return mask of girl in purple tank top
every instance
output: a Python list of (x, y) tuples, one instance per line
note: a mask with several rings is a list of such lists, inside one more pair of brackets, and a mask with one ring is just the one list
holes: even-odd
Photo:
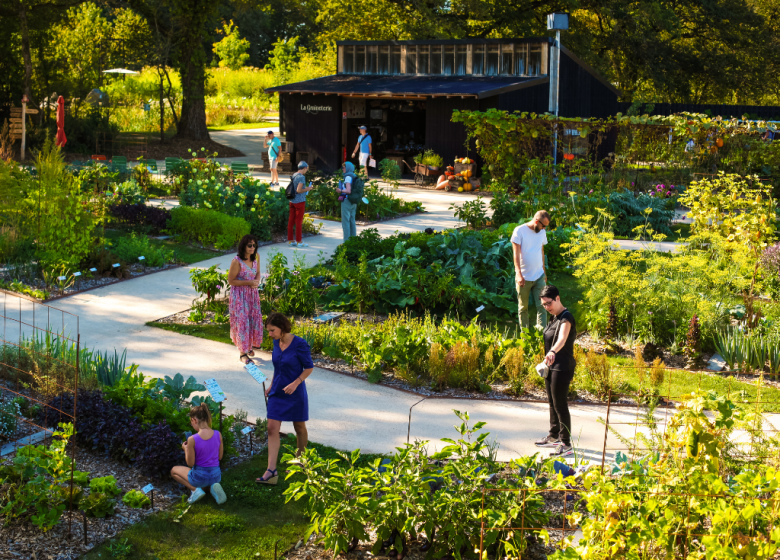
[(198, 432), (188, 438), (182, 445), (188, 467), (178, 466), (172, 468), (171, 473), (172, 478), (193, 492), (187, 502), (191, 504), (205, 496), (204, 487), (209, 487), (218, 504), (223, 504), (226, 500), (226, 495), (220, 484), (221, 474), (219, 463), (223, 455), (223, 444), (220, 432), (211, 428), (212, 420), (208, 406), (204, 403), (196, 407), (191, 408), (190, 413), (191, 426)]

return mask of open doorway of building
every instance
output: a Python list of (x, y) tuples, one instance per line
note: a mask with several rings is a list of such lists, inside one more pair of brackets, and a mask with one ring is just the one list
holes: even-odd
[[(344, 112), (346, 117), (343, 121), (342, 134), (347, 160), (357, 164), (357, 158), (350, 157), (359, 139), (359, 126), (364, 125), (368, 127), (368, 133), (372, 138), (373, 150), (377, 164), (383, 159), (388, 158), (396, 160), (402, 172), (407, 171), (403, 163), (403, 159), (413, 165), (412, 158), (424, 150), (425, 140), (425, 100), (413, 99), (362, 99), (344, 98)], [(378, 170), (372, 170), (372, 175), (378, 174)]]

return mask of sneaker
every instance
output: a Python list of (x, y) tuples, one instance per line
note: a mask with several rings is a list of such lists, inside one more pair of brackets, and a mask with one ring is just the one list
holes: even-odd
[(550, 453), (550, 457), (564, 457), (573, 455), (574, 451), (572, 446), (559, 443), (555, 450)]
[(219, 483), (215, 483), (210, 486), (210, 492), (217, 502), (220, 505), (226, 502), (227, 497), (223, 489)]
[(301, 242), (300, 241), (297, 245), (297, 247), (308, 247), (308, 244)]
[(544, 438), (535, 442), (536, 447), (556, 447), (562, 444), (559, 439), (553, 437), (548, 435)]
[(292, 247), (298, 246), (297, 245), (295, 241), (294, 241), (288, 241), (288, 245)]
[(188, 499), (187, 501), (189, 504), (193, 504), (205, 496), (205, 492), (200, 488), (196, 488)]

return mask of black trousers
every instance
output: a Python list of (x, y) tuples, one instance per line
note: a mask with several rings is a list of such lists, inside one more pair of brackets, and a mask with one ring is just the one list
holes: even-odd
[(550, 409), (550, 430), (549, 435), (554, 438), (559, 439), (564, 445), (571, 445), (571, 419), (567, 399), (570, 384), (573, 379), (574, 371), (550, 371), (545, 381), (546, 390)]

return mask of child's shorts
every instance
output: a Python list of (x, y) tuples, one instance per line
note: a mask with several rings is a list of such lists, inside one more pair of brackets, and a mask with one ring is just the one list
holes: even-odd
[(188, 480), (193, 487), (202, 488), (210, 486), (221, 481), (221, 471), (219, 466), (215, 467), (200, 467), (196, 466), (188, 472)]

